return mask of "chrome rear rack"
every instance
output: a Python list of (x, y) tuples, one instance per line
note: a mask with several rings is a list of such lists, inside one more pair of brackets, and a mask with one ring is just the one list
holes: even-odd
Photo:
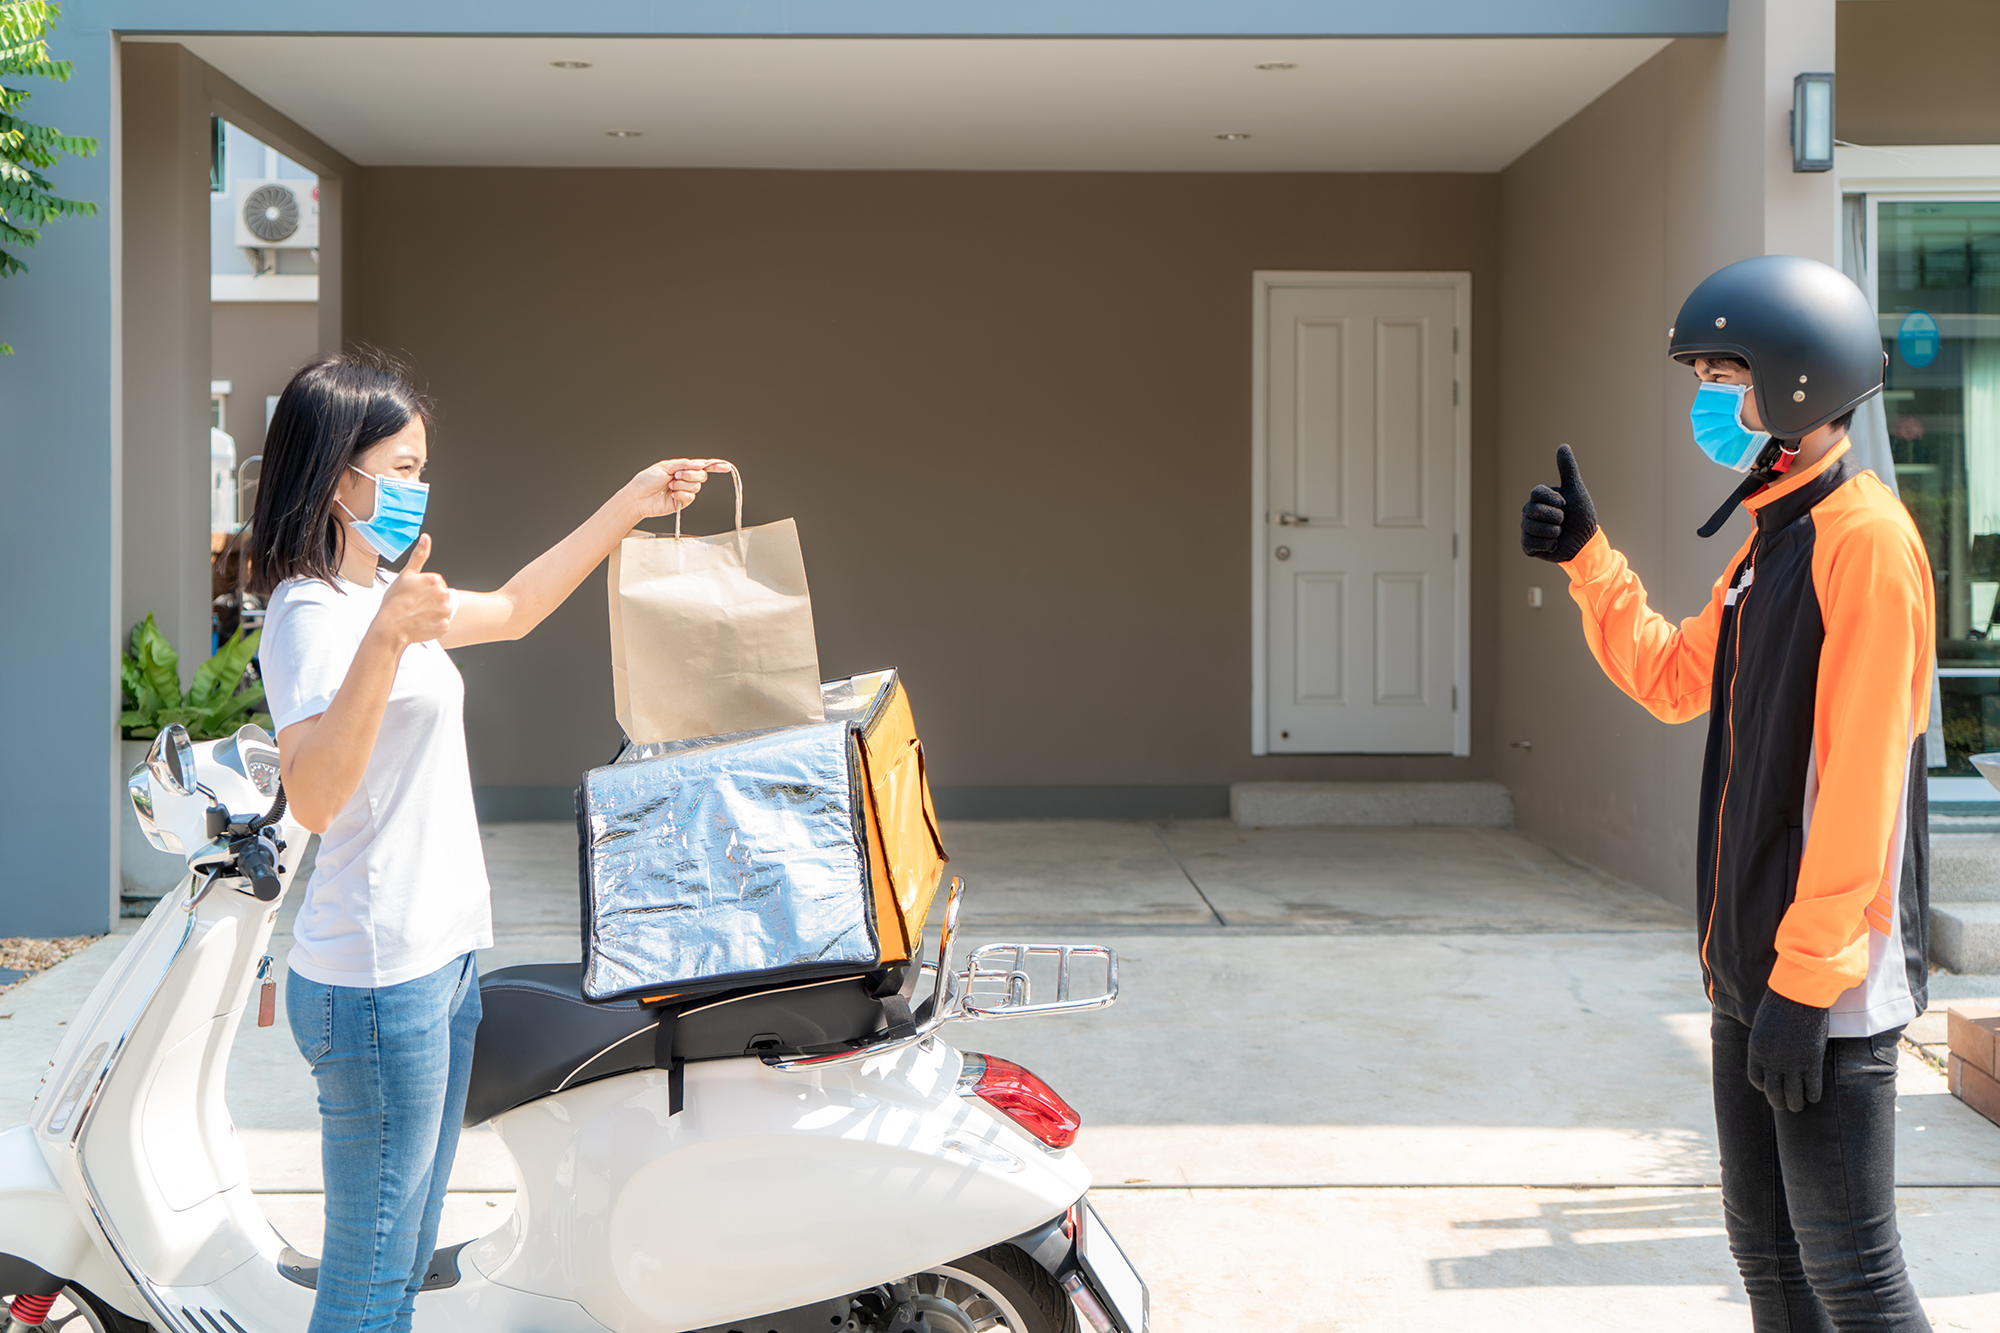
[[(1104, 946), (996, 943), (974, 950), (964, 971), (953, 971), (953, 950), (965, 884), (960, 878), (952, 879), (934, 961), (921, 964), (920, 975), (934, 978), (932, 996), (918, 1006), (915, 1028), (897, 1037), (884, 1037), (853, 1049), (796, 1057), (762, 1056), (764, 1064), (779, 1071), (793, 1072), (865, 1061), (929, 1039), (946, 1023), (962, 1020), (988, 1020), (1104, 1008), (1115, 1002), (1118, 992), (1116, 952)], [(1042, 958), (1055, 958), (1055, 1000), (1034, 1003), (1030, 962)], [(1091, 980), (1096, 978), (1095, 962), (1103, 962), (1104, 991), (1079, 997), (1073, 994), (1077, 960), (1086, 960)]]
[[(965, 1018), (987, 1020), (1099, 1009), (1115, 1003), (1118, 993), (1117, 958), (1110, 948), (1094, 945), (991, 943), (972, 952), (966, 971), (960, 974), (960, 1008)], [(1035, 1003), (1029, 961), (1040, 958), (1055, 959), (1055, 999)], [(1095, 964), (1102, 964), (1103, 991), (1079, 996), (1072, 994), (1077, 960), (1087, 960), (1092, 982), (1098, 974)]]

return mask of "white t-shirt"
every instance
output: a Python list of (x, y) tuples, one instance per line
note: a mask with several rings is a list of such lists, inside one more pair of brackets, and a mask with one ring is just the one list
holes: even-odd
[[(369, 988), (393, 985), (426, 975), (469, 951), (492, 946), (490, 894), (473, 800), (462, 720), (463, 680), (447, 652), (434, 640), (405, 649), (362, 784), (321, 837), (316, 863), (296, 918), (289, 966), (303, 977), (327, 985)], [(259, 655), (269, 710), (278, 731), (327, 711), (389, 586), (384, 574), (374, 587), (294, 578), (278, 586), (269, 602)]]

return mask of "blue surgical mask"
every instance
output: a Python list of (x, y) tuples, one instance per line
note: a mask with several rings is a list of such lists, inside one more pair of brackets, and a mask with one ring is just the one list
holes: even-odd
[(427, 504), (428, 484), (366, 473), (350, 467), (359, 474), (374, 481), (376, 493), (371, 518), (365, 521), (357, 520), (343, 503), (340, 507), (354, 523), (354, 528), (381, 559), (394, 561), (412, 546), (421, 532)]
[(1695, 442), (1712, 461), (1739, 472), (1749, 472), (1771, 436), (1766, 432), (1748, 430), (1741, 421), (1744, 401), (1751, 386), (1704, 382), (1699, 387), (1690, 411), (1690, 420)]

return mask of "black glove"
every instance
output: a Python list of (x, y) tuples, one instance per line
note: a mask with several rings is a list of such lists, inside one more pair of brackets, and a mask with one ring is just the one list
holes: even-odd
[(1525, 554), (1558, 563), (1573, 560), (1599, 528), (1590, 496), (1582, 483), (1572, 451), (1566, 443), (1558, 447), (1557, 462), (1561, 479), (1560, 489), (1537, 484), (1523, 508), (1521, 544)]
[(1747, 1076), (1750, 1083), (1764, 1092), (1773, 1108), (1798, 1112), (1821, 1099), (1823, 1088), (1823, 1063), (1828, 1034), (1828, 1010), (1802, 1004), (1768, 990), (1756, 1013), (1748, 1048)]

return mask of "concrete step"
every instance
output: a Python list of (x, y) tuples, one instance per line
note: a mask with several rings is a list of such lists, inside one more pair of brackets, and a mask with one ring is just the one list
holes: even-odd
[(1961, 902), (2000, 902), (2000, 831), (1947, 831), (1933, 821), (1930, 832), (1930, 895), (1934, 901)]
[(1932, 961), (1955, 973), (2000, 973), (2000, 901), (1934, 902), (1930, 906), (1930, 953)]
[(1358, 825), (1463, 825), (1512, 826), (1513, 816), (1511, 794), (1503, 784), (1490, 781), (1462, 782), (1252, 782), (1232, 784), (1230, 804), (1232, 819), (1245, 826)]

